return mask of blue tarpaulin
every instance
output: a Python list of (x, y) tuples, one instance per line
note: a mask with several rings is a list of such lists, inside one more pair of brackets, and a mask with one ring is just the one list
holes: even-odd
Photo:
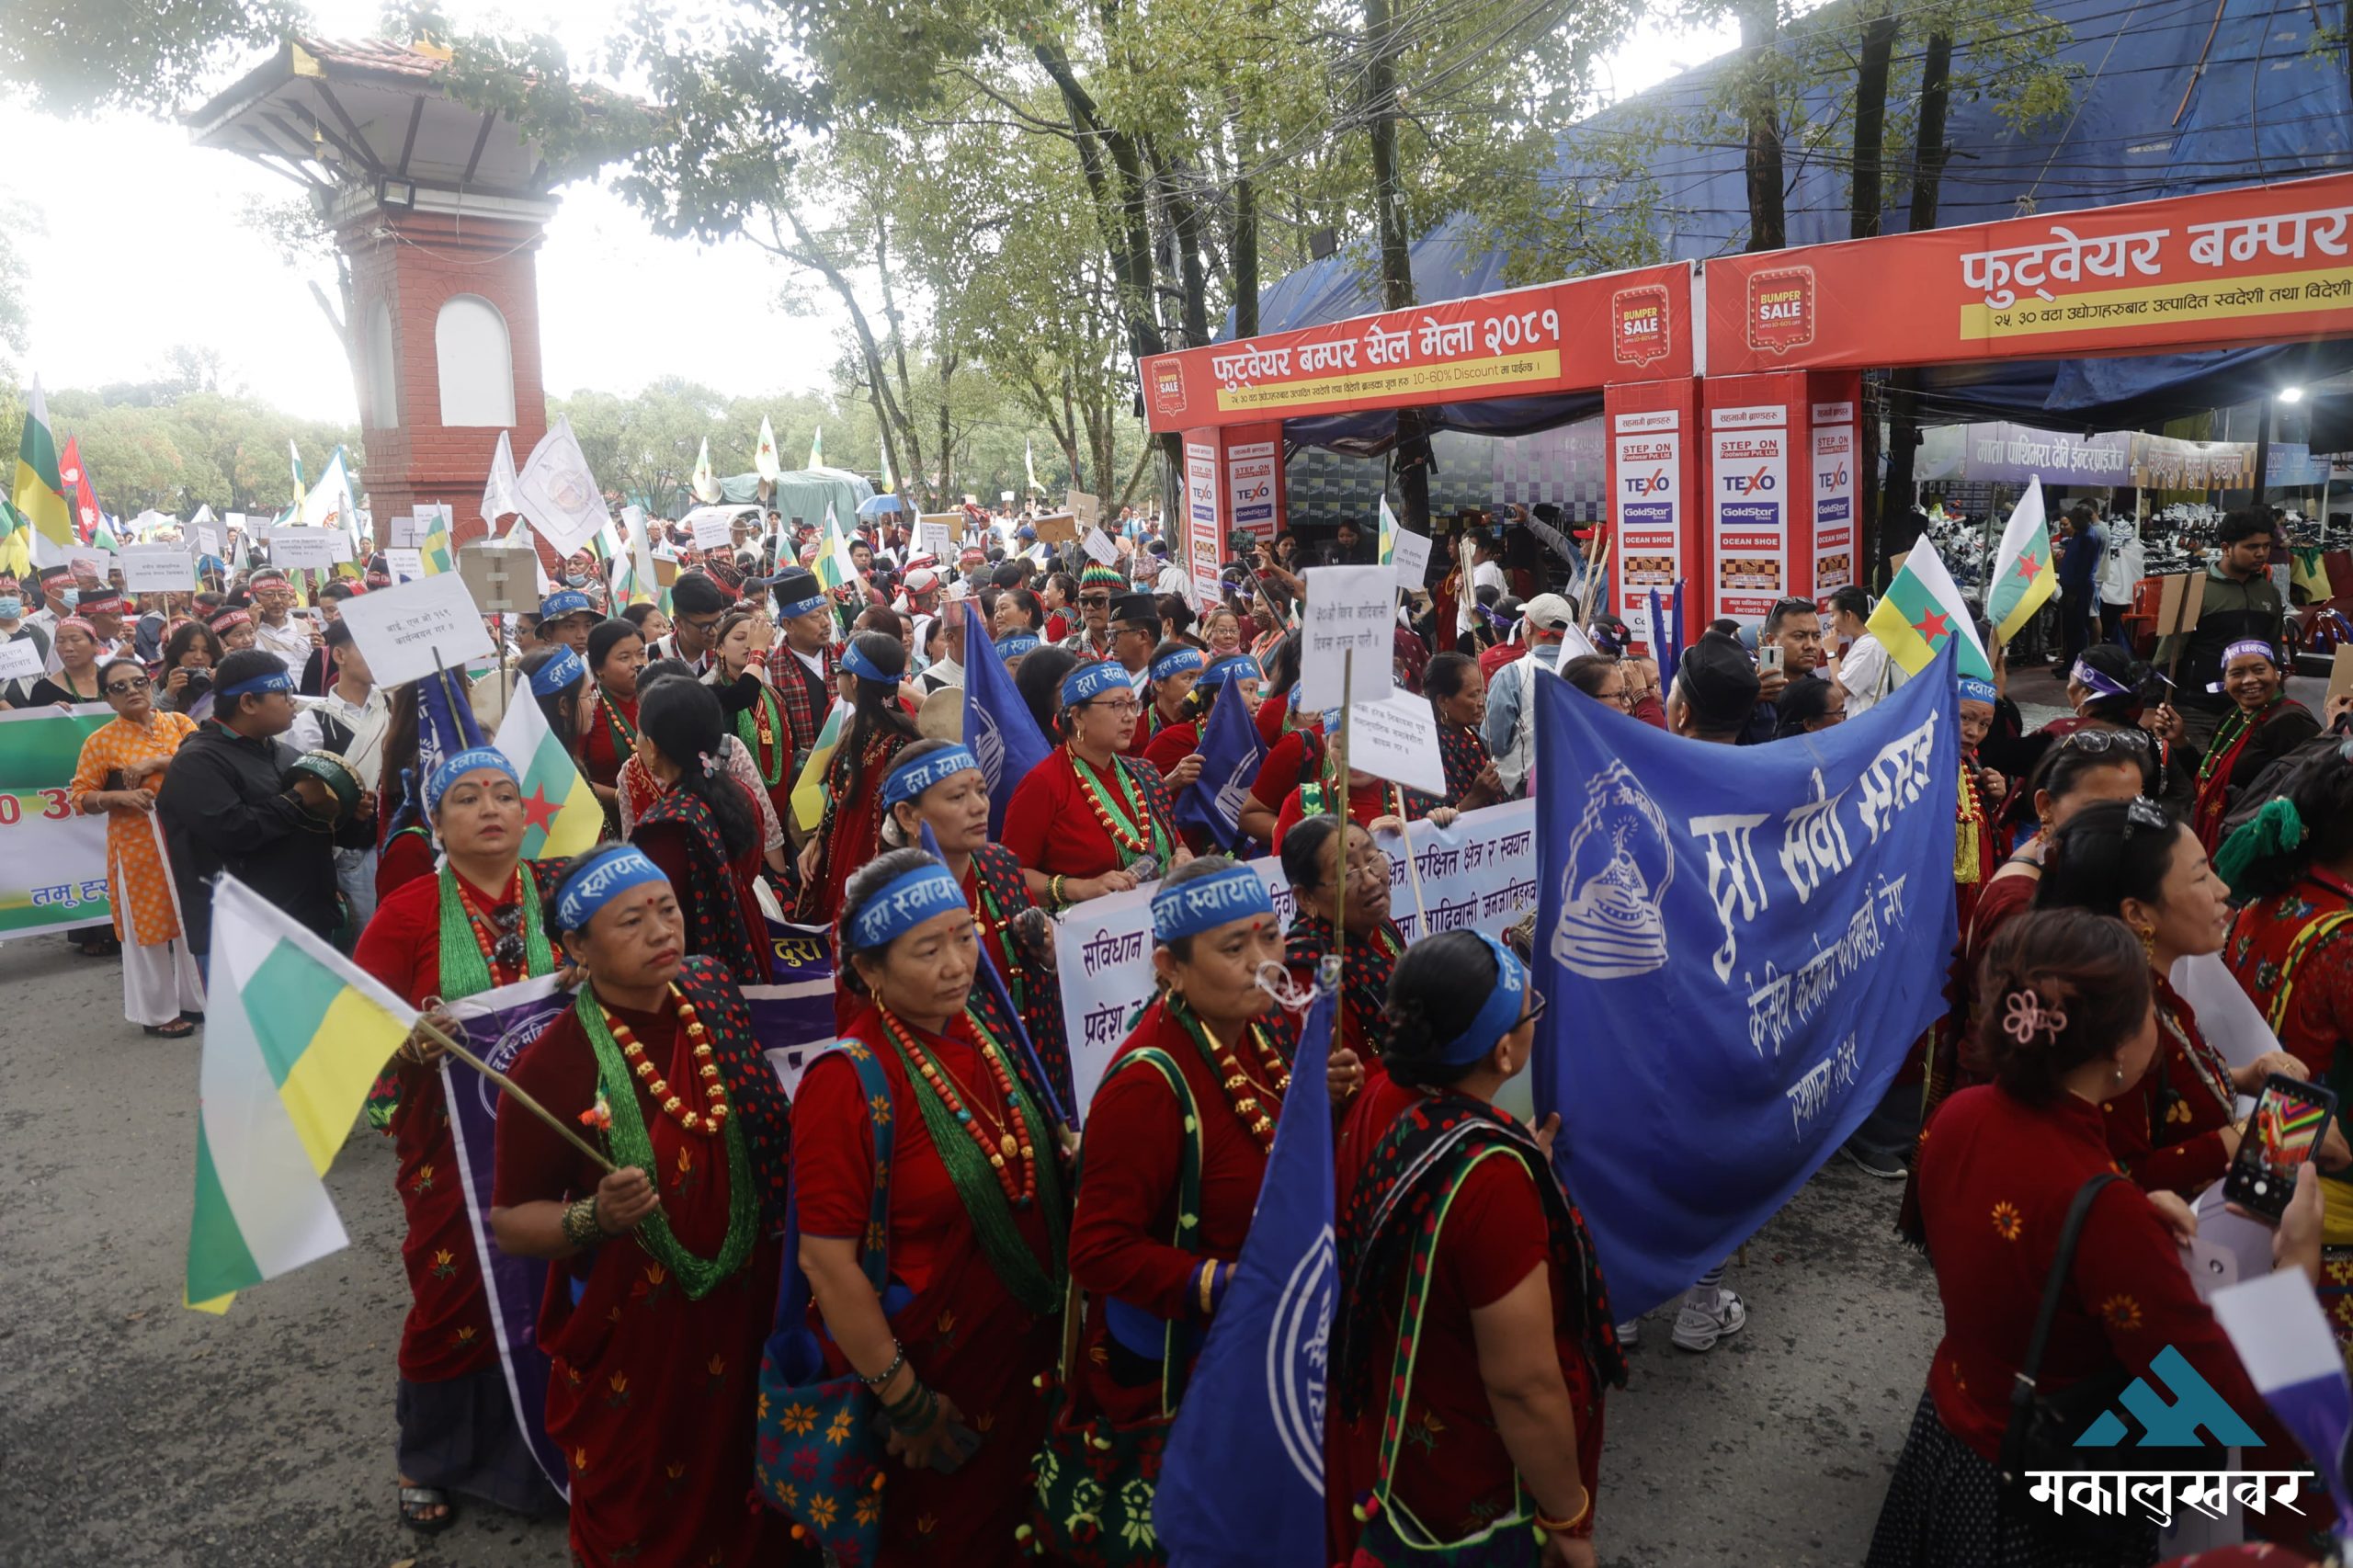
[[(2345, 27), (2343, 2), (2304, 7), (2266, 0), (2057, 0), (2042, 8), (2060, 62), (2078, 72), (2065, 109), (2022, 131), (2010, 128), (1983, 95), (1957, 95), (1949, 113), (1949, 158), (1938, 196), (1940, 223), (1957, 225), (2292, 179), (2353, 167), (2353, 99), (2344, 46), (2314, 49), (2314, 30)], [(1696, 69), (1563, 131), (1550, 184), (1562, 201), (1586, 200), (1610, 222), (1657, 236), (1670, 259), (1702, 259), (1745, 249), (1748, 221), (1738, 127), (1708, 117), (1730, 57)], [(2353, 345), (2325, 345), (2127, 358), (2008, 362), (1928, 369), (1924, 387), (1930, 418), (2020, 417), (2047, 426), (2122, 427), (2259, 396), (2287, 374), (2310, 380), (2353, 364)], [(1848, 238), (1851, 71), (1810, 95), (1807, 122), (1832, 128), (1817, 146), (1790, 135), (1785, 152), (1787, 238), (1793, 246)], [(1369, 235), (1261, 291), (1260, 332), (1285, 332), (1380, 310)], [(1415, 243), (1411, 256), (1417, 300), (1432, 303), (1503, 290), (1507, 256), (1460, 217)], [(1601, 401), (1590, 394), (1445, 404), (1433, 411), (1438, 426), (1490, 435), (1517, 435), (1592, 415)], [(1290, 442), (1361, 451), (1381, 450), (1394, 436), (1393, 410), (1287, 421)], [(1631, 187), (1595, 155), (1602, 141), (1655, 114), (1671, 130), (1647, 166), (1654, 190)], [(1908, 227), (1908, 149), (1891, 137), (1885, 233)], [(1897, 82), (1916, 82), (1922, 32), (1908, 23), (1898, 44)], [(1915, 103), (1895, 101), (1890, 119), (1909, 120)], [(1957, 78), (1972, 73), (1965, 48), (1954, 63)]]

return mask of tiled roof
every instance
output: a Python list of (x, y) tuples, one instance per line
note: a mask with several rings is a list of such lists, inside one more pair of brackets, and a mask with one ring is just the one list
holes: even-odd
[(298, 37), (294, 42), (324, 65), (395, 74), (419, 78), (431, 77), (446, 62), (443, 56), (419, 51), (407, 44), (386, 40), (341, 40)]

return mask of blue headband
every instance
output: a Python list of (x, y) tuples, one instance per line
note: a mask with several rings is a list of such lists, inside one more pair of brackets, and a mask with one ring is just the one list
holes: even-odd
[(1074, 707), (1090, 701), (1098, 695), (1115, 690), (1132, 692), (1132, 685), (1125, 668), (1110, 660), (1086, 663), (1075, 667), (1064, 677), (1060, 690), (1063, 705)]
[(1216, 688), (1237, 677), (1263, 679), (1263, 671), (1256, 659), (1250, 654), (1235, 654), (1209, 665), (1203, 672), (1199, 684), (1205, 687)]
[(555, 619), (585, 611), (594, 613), (595, 606), (585, 594), (574, 590), (565, 590), (555, 593), (543, 602), (540, 611), (541, 620)]
[(821, 595), (780, 606), (780, 612), (785, 619), (794, 619), (828, 607), (830, 602), (824, 595)]
[(1025, 633), (1016, 633), (997, 640), (995, 644), (995, 653), (1001, 659), (1023, 656), (1037, 650), (1040, 646), (1041, 639), (1035, 635)]
[(946, 912), (970, 909), (958, 881), (938, 861), (930, 861), (892, 880), (866, 902), (850, 926), (849, 949), (854, 951), (869, 951), (881, 948), (915, 926)]
[(844, 645), (838, 660), (839, 667), (859, 678), (887, 685), (896, 685), (898, 677), (885, 672), (860, 650), (854, 640)]
[(1151, 664), (1149, 673), (1152, 679), (1162, 680), (1190, 671), (1201, 671), (1207, 664), (1201, 652), (1187, 646), (1164, 655)]
[(1977, 676), (1962, 676), (1960, 682), (1960, 696), (1962, 700), (1982, 702), (1990, 705), (1997, 704), (2000, 695), (1992, 682)]
[(1483, 932), (1473, 932), (1494, 955), (1497, 969), (1496, 983), (1467, 1028), (1440, 1049), (1438, 1060), (1451, 1065), (1470, 1065), (1487, 1056), (1501, 1038), (1517, 1026), (1529, 983), (1529, 972), (1518, 958), (1495, 938)]
[(1164, 885), (1151, 899), (1154, 943), (1163, 945), (1254, 915), (1273, 915), (1272, 900), (1261, 877), (1245, 866), (1236, 866), (1174, 887)]
[(460, 751), (449, 757), (428, 777), (424, 792), (425, 806), (428, 816), (436, 813), (440, 797), (465, 774), (479, 770), (497, 771), (520, 787), (520, 778), (515, 765), (504, 753), (489, 746), (476, 746)]
[(530, 687), (535, 695), (542, 697), (553, 696), (578, 683), (586, 674), (586, 666), (581, 657), (567, 645), (557, 656), (549, 660), (529, 677)]
[(292, 677), (282, 668), (257, 676), (232, 686), (215, 688), (216, 699), (233, 699), (246, 694), (278, 692), (294, 693), (298, 687)]
[(885, 774), (880, 801), (886, 811), (897, 802), (915, 801), (930, 788), (959, 772), (981, 767), (972, 753), (961, 744), (953, 744), (909, 761), (899, 761)]
[(632, 887), (659, 882), (667, 885), (668, 878), (641, 850), (623, 845), (604, 851), (567, 880), (561, 890), (557, 908), (557, 926), (560, 933), (583, 930), (598, 912), (617, 897)]

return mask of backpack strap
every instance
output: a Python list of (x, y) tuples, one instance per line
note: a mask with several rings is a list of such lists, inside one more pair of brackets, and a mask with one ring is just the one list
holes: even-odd
[(2120, 1173), (2109, 1171), (2092, 1176), (2076, 1190), (2066, 1214), (2025, 1356), (2015, 1378), (2010, 1399), (2010, 1413), (2000, 1449), (2000, 1471), (2006, 1477), (2021, 1473), (2040, 1367), (2060, 1303), (2066, 1290), (2082, 1230), (2096, 1199), (2106, 1185), (2125, 1179)]
[[(847, 1056), (857, 1074), (871, 1120), (875, 1163), (868, 1226), (861, 1243), (860, 1266), (880, 1299), (886, 1292), (888, 1278), (887, 1249), (891, 1172), (895, 1148), (895, 1115), (890, 1082), (873, 1051), (854, 1038), (845, 1038), (828, 1053)], [(781, 1274), (774, 1331), (803, 1326), (813, 1293), (798, 1256), (797, 1185), (787, 1199)]]

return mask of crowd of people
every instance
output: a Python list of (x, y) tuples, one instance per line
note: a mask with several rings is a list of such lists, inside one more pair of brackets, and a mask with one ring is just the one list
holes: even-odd
[[(566, 863), (526, 859), (522, 780), (478, 720), (507, 682), (460, 675), (380, 690), (337, 610), (378, 572), (312, 593), (271, 568), (133, 607), (104, 582), (0, 580), (0, 635), (38, 638), (52, 670), (0, 700), (110, 706), (72, 782), (74, 809), (106, 816), (114, 930), (75, 934), (85, 952), (120, 951), (129, 1019), (166, 1037), (201, 1023), (210, 876), (235, 874), (421, 1010), (544, 974), (575, 984), (574, 1002), (514, 1066), (515, 1084), (610, 1153), (608, 1171), (508, 1099), (499, 1113), (491, 1226), (506, 1253), (550, 1264), (538, 1338), (553, 1360), (545, 1430), (567, 1464), (572, 1551), (587, 1565), (786, 1561), (1150, 1562), (1156, 1450), (1229, 1287), (1284, 1115), (1335, 1117), (1341, 1277), (1330, 1376), (1328, 1560), (1383, 1562), (1472, 1542), (1500, 1560), (1593, 1563), (1606, 1401), (1643, 1326), (1613, 1318), (1596, 1254), (1552, 1168), (1552, 1139), (1495, 1105), (1532, 1057), (1540, 1015), (1528, 928), (1404, 937), (1391, 915), (1387, 833), (1528, 793), (1539, 678), (1551, 675), (1620, 718), (1711, 744), (1790, 745), (1868, 710), (1900, 680), (1854, 587), (1703, 630), (1665, 676), (1579, 572), (1563, 586), (1483, 540), (1471, 573), (1404, 598), (1392, 644), (1396, 683), (1429, 701), (1445, 783), (1435, 795), (1347, 768), (1345, 733), (1298, 700), (1306, 553), (1290, 535), (1238, 555), (1206, 606), (1148, 527), (1120, 530), (1114, 564), (978, 525), (941, 561), (887, 517), (849, 545), (858, 576), (828, 589), (818, 530), (749, 514), (727, 550), (676, 545), (666, 603), (619, 603), (590, 557), (563, 562), (538, 612), (496, 624), (517, 702), (534, 701), (607, 810), (606, 841)], [(2086, 1176), (2122, 1172), (2088, 1207), (2044, 1376), (2139, 1372), (2173, 1346), (2245, 1415), (2262, 1405), (2177, 1259), (2175, 1239), (2245, 1133), (2234, 1100), (2274, 1071), (2341, 1084), (2353, 1035), (2353, 718), (2284, 697), (2280, 627), (2250, 605), (2188, 633), (2181, 701), (2127, 648), (2088, 640), (2067, 671), (2072, 714), (2030, 731), (1997, 678), (1963, 681), (1950, 1003), (1844, 1153), (1904, 1187), (1900, 1222), (1933, 1260), (1947, 1325), (1871, 1547), (1873, 1565), (2154, 1562), (2154, 1528), (2086, 1558), (2008, 1501), (1995, 1462), (2059, 1231)], [(394, 1141), (411, 1300), (398, 1354), (399, 1510), (412, 1528), (447, 1528), (460, 1498), (525, 1513), (567, 1507), (538, 1471), (504, 1386), (462, 1196), (433, 1042), (422, 1029), (389, 1068), (369, 1113)], [(1052, 967), (1050, 920), (1075, 904), (1150, 884), (1154, 992), (1081, 1108)], [(769, 982), (771, 917), (832, 934), (838, 1040), (786, 1096), (763, 1058), (741, 990)], [(952, 719), (973, 617), (1050, 747), (991, 824), (988, 779)], [(2167, 977), (2177, 960), (2220, 953), (2279, 1034), (2279, 1051), (2231, 1066)], [(1237, 703), (1267, 748), (1228, 834), (1177, 803), (1201, 782), (1203, 737)], [(2320, 1278), (2324, 1237), (2353, 1240), (2353, 1180), (2306, 1185), (2279, 1231), (2278, 1261)], [(1299, 1016), (1279, 1003), (1338, 959), (1337, 1027), (1324, 1084), (1291, 1079)], [(1702, 1354), (1744, 1328), (1750, 1310), (1717, 1267), (1673, 1304), (1672, 1344)], [(1245, 858), (1271, 853), (1292, 896), (1287, 922)], [(380, 761), (362, 778), (344, 754), (366, 733)], [(2250, 517), (2230, 545), (2258, 556), (2267, 531)], [(2321, 1163), (2353, 1159), (2334, 1128)]]

